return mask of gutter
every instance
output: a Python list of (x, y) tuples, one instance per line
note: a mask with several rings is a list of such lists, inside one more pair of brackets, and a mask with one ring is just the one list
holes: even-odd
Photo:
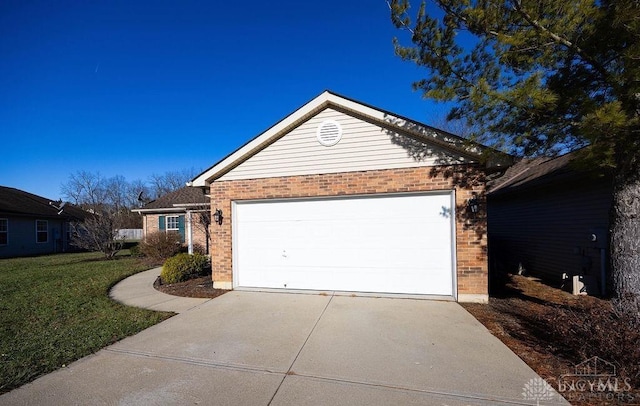
[(173, 207), (206, 207), (210, 205), (210, 203), (208, 202), (205, 202), (201, 203), (183, 203), (173, 204)]
[(184, 212), (184, 208), (176, 207), (172, 207), (174, 208), (164, 208), (142, 209), (133, 209), (130, 211), (135, 212), (140, 214), (147, 213), (153, 213), (174, 212), (178, 213), (179, 212)]

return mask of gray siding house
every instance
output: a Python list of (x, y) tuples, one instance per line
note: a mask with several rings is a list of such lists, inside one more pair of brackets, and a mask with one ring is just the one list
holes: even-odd
[(612, 181), (610, 176), (591, 170), (580, 169), (571, 164), (576, 154), (572, 153), (553, 158), (524, 159), (509, 168), (502, 177), (488, 183), (487, 198), (490, 265), (492, 273), (525, 271), (530, 274), (540, 277), (555, 286), (563, 285), (570, 290), (598, 294), (606, 291), (609, 259), (608, 231), (609, 227), (609, 216), (612, 200)]
[(73, 205), (67, 204), (60, 210), (60, 203), (14, 188), (0, 186), (0, 258), (27, 256), (65, 252), (74, 249), (70, 244), (70, 222), (84, 219), (85, 212)]

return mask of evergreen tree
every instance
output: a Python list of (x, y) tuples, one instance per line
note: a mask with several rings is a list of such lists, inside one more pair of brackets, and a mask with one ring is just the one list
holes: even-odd
[(428, 76), (413, 85), (426, 97), (440, 101), (456, 102), (448, 118), (466, 120), (471, 127), (478, 130), (473, 135), (476, 140), (517, 155), (535, 155), (578, 150), (583, 164), (613, 171), (614, 188), (610, 235), (611, 259), (614, 292), (620, 303), (636, 312), (640, 310), (640, 1), (631, 0), (430, 0), (413, 13), (407, 0), (393, 0), (389, 3), (393, 25), (410, 33), (410, 42), (393, 39), (397, 56), (427, 68)]

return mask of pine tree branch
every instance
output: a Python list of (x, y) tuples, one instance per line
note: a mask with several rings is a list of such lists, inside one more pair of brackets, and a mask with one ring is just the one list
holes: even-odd
[(539, 31), (544, 33), (556, 42), (566, 47), (575, 51), (583, 60), (589, 64), (605, 78), (605, 82), (609, 75), (605, 68), (595, 60), (585, 51), (575, 43), (553, 32), (543, 25), (537, 20), (530, 15), (527, 11), (523, 9), (521, 0), (512, 0), (513, 4), (513, 10), (517, 12), (533, 27)]
[[(438, 6), (448, 14), (455, 16), (459, 20), (464, 23), (464, 25), (468, 31), (472, 31), (479, 28), (474, 25), (470, 24), (468, 18), (459, 13), (453, 9), (448, 5), (444, 3), (440, 0), (436, 0)], [(487, 34), (492, 36), (497, 37), (501, 35), (509, 37), (508, 35), (492, 30), (482, 30)]]
[[(414, 32), (414, 31), (403, 21), (399, 19), (398, 20), (398, 21), (403, 27), (405, 29), (411, 33), (413, 36)], [(394, 12), (394, 11), (389, 0), (386, 1), (386, 2), (390, 11), (392, 12), (392, 16)]]

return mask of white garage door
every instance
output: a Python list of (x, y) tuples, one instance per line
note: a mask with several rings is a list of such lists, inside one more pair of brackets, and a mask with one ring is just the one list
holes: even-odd
[(300, 200), (236, 202), (233, 207), (234, 239), (233, 243), (234, 283), (236, 287), (304, 289), (444, 295), (453, 296), (453, 280), (452, 193), (438, 194), (398, 195)]

